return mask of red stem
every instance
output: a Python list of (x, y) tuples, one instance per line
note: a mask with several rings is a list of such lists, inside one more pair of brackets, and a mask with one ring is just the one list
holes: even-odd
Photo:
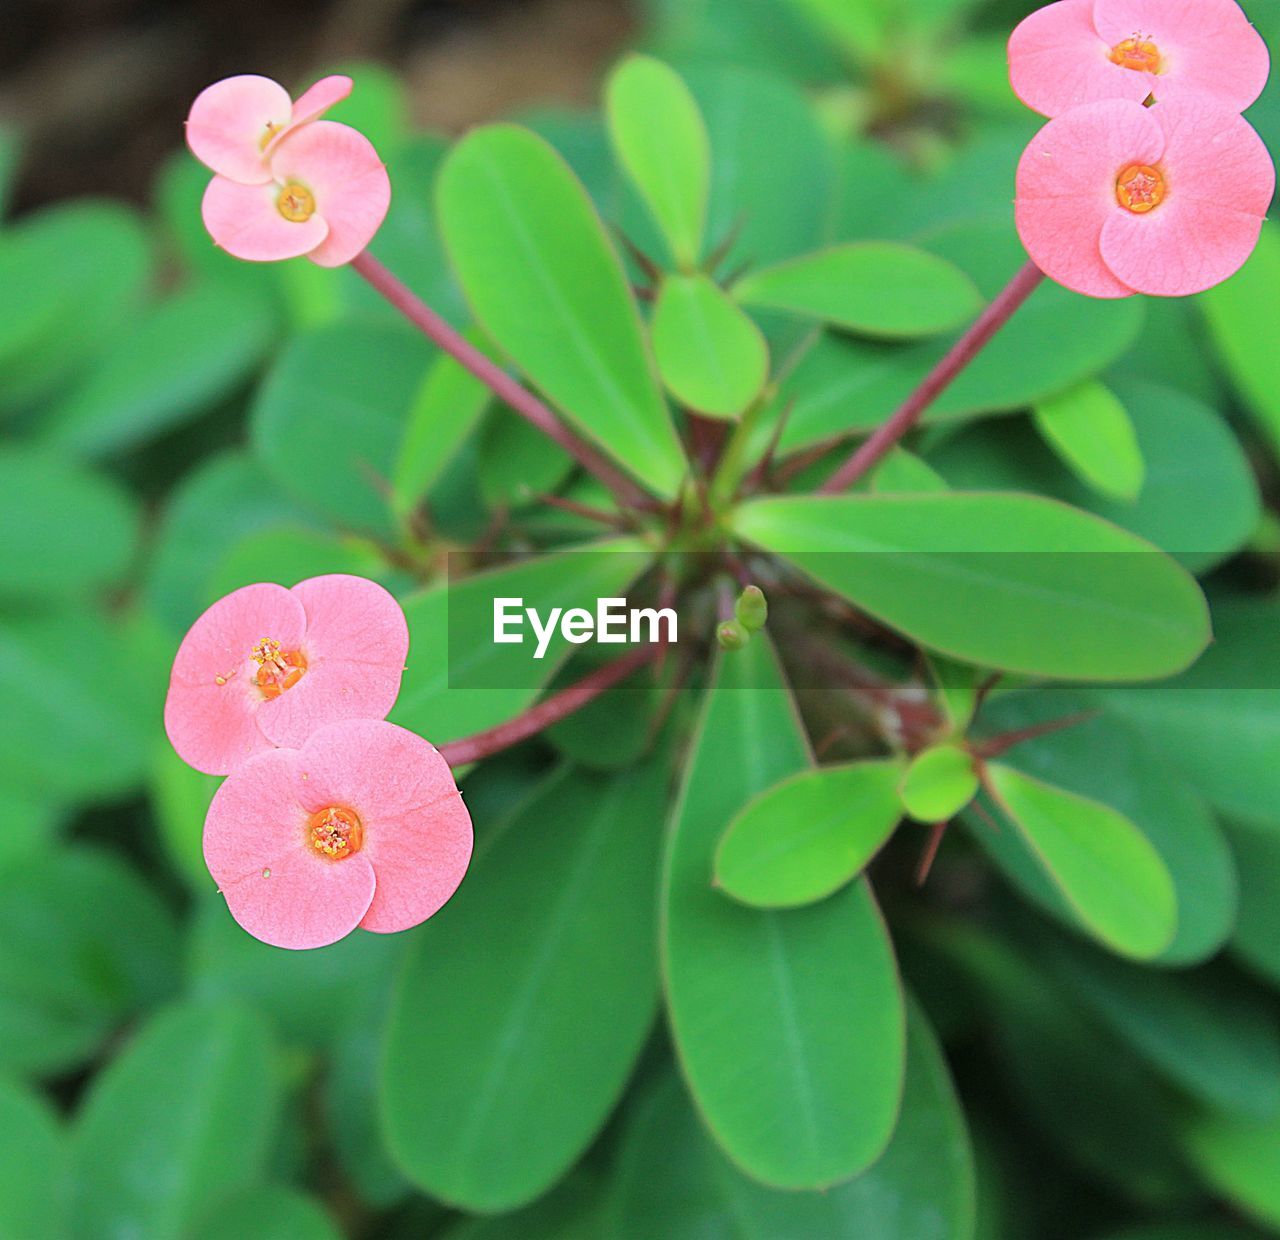
[(467, 765), (505, 750), (535, 735), (584, 707), (652, 660), (663, 647), (659, 644), (641, 647), (625, 656), (590, 673), (578, 681), (512, 719), (487, 730), (441, 745), (438, 750), (452, 768)]
[(1045, 278), (1039, 268), (1029, 261), (990, 304), (891, 417), (863, 443), (819, 489), (820, 494), (834, 494), (845, 490), (869, 472), (914, 426), (926, 410), (990, 341)]
[(610, 489), (620, 504), (626, 506), (644, 502), (645, 496), (633, 482), (618, 470), (590, 445), (564, 426), (548, 407), (460, 334), (366, 250), (351, 260), (350, 266), (425, 335), (489, 388), (500, 399), (555, 442)]

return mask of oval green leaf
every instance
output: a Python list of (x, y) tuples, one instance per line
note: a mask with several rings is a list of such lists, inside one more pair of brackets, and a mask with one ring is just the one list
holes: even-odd
[(781, 1188), (826, 1187), (859, 1174), (882, 1153), (897, 1119), (904, 1060), (904, 1008), (891, 942), (865, 879), (812, 907), (782, 912), (750, 909), (729, 900), (711, 886), (715, 848), (726, 826), (754, 795), (810, 765), (807, 743), (768, 639), (759, 633), (744, 651), (721, 655), (695, 738), (669, 839), (662, 899), (662, 946), (669, 1019), (685, 1078), (706, 1124), (732, 1161), (757, 1180)]
[(899, 788), (902, 805), (910, 816), (920, 822), (932, 824), (948, 821), (963, 809), (979, 791), (979, 780), (973, 757), (959, 745), (941, 744), (921, 751), (913, 760), (902, 777)]
[(1088, 381), (1041, 401), (1032, 409), (1035, 425), (1043, 437), (1068, 467), (1086, 483), (1106, 495), (1123, 500), (1134, 500), (1142, 491), (1146, 470), (1135, 428), (1123, 404), (1111, 390), (1099, 382)]
[(482, 1212), (515, 1208), (543, 1194), (580, 1157), (615, 1105), (653, 1021), (657, 998), (654, 910), (665, 786), (664, 754), (615, 777), (599, 777), (567, 768), (550, 779), (479, 853), (467, 882), (446, 911), (419, 931), (393, 1002), (382, 1079), (382, 1109), (392, 1150), (403, 1170), (432, 1196)]
[(584, 189), (552, 147), (530, 131), (511, 125), (495, 125), (473, 131), (447, 156), (437, 183), (437, 203), (446, 246), (468, 301), (483, 329), (558, 408), (645, 484), (663, 496), (673, 497), (685, 472), (684, 458), (645, 346), (639, 315), (621, 264)]
[(679, 402), (698, 412), (717, 417), (736, 417), (757, 397), (768, 375), (769, 351), (759, 327), (706, 275), (670, 276), (662, 282), (651, 325), (654, 353), (665, 384)]
[(12, 1082), (0, 1080), (0, 1235), (23, 1240), (63, 1240), (66, 1236), (67, 1174), (66, 1141), (58, 1119), (44, 1099)]
[(744, 304), (792, 312), (862, 334), (890, 338), (928, 337), (962, 326), (982, 308), (982, 300), (972, 280), (949, 261), (910, 246), (888, 242), (866, 242), (833, 247), (755, 272), (734, 287), (734, 296)]
[(901, 815), (896, 789), (902, 766), (894, 760), (860, 762), (808, 771), (783, 780), (754, 799), (734, 818), (719, 845), (715, 861), (716, 882), (731, 896), (746, 904), (764, 908), (786, 908), (812, 903), (831, 894), (858, 875), (889, 838)]
[(694, 268), (701, 253), (710, 184), (710, 149), (706, 126), (694, 98), (682, 78), (666, 64), (649, 56), (633, 55), (623, 60), (611, 73), (605, 85), (605, 105), (610, 137), (616, 157), (645, 201), (667, 241), (677, 265), (685, 271)]
[(1167, 867), (1144, 834), (1127, 818), (1108, 806), (1032, 778), (1004, 765), (990, 764), (986, 772), (987, 785), (1012, 820), (1049, 877), (1078, 916), (1084, 928), (1117, 953), (1137, 959), (1153, 959), (1169, 946), (1176, 932), (1178, 912), (1175, 888)]
[(1040, 497), (997, 493), (767, 498), (745, 505), (734, 517), (735, 530), (746, 539), (784, 556), (819, 582), (906, 635), (939, 652), (967, 662), (1026, 674), (1099, 681), (1143, 680), (1172, 674), (1187, 667), (1205, 647), (1210, 637), (1207, 605), (1195, 581), (1169, 557), (1135, 536), (1089, 514)]

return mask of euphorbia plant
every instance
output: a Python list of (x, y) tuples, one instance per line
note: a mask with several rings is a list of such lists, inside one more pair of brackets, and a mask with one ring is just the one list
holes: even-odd
[[(663, 992), (679, 1064), (707, 1130), (764, 1203), (775, 1189), (825, 1189), (892, 1165), (906, 1104), (940, 1107), (949, 1092), (925, 1018), (908, 1002), (867, 869), (905, 820), (922, 824), (916, 878), (926, 879), (950, 822), (964, 815), (1002, 870), (1065, 927), (1128, 960), (1184, 964), (1211, 955), (1226, 932), (1184, 912), (1206, 899), (1197, 863), (1137, 811), (1020, 760), (1094, 724), (1110, 702), (1096, 688), (1182, 674), (1210, 642), (1209, 606), (1189, 567), (1118, 520), (1022, 488), (956, 489), (928, 463), (929, 423), (1033, 406), (1046, 440), (1088, 485), (1133, 497), (1141, 487), (1141, 447), (1125, 406), (1095, 382), (1096, 358), (1019, 359), (1010, 378), (990, 358), (1037, 303), (1051, 343), (1058, 319), (1097, 313), (1084, 300), (1199, 293), (1235, 273), (1256, 245), (1275, 179), (1265, 147), (1237, 112), (1261, 87), (1258, 37), (1226, 2), (1158, 29), (1158, 5), (1065, 0), (1018, 31), (1009, 50), (1019, 94), (1054, 117), (1028, 146), (1017, 175), (1016, 228), (1031, 259), (999, 287), (1012, 243), (981, 229), (907, 242), (772, 243), (759, 202), (735, 200), (696, 92), (664, 62), (629, 57), (606, 83), (609, 143), (628, 187), (609, 223), (555, 147), (532, 129), (504, 123), (472, 131), (444, 156), (433, 191), (441, 237), (472, 323), (461, 331), (370, 251), (387, 208), (387, 177), (365, 138), (301, 101), (260, 79), (232, 79), (201, 96), (188, 127), (193, 151), (215, 171), (203, 208), (212, 238), (233, 256), (347, 265), (442, 352), (420, 392), (412, 458), (396, 481), (396, 566), (430, 577), (451, 547), (418, 506), (452, 459), (465, 423), (490, 401), (544, 435), (568, 460), (489, 533), (498, 566), (461, 552), (461, 572), (403, 599), (411, 639), (398, 701), (399, 628), (374, 594), (328, 623), (307, 602), (317, 584), (231, 595), (196, 624), (175, 669), (170, 733), (184, 758), (217, 741), (197, 767), (229, 776), (210, 808), (205, 853), (238, 921), (269, 941), (299, 948), (330, 942), (354, 927), (396, 931), (432, 916), (457, 885), (470, 853), (469, 824), (439, 758), (466, 769), (547, 730), (597, 776), (554, 777), (495, 834), (448, 912), (418, 935), (391, 1002), (381, 1083), (384, 1125), (401, 1168), (440, 1198), (486, 1211), (519, 1206), (552, 1185), (590, 1142), (633, 1069), (653, 1017), (654, 889)], [(540, 667), (494, 645), (487, 621), (494, 599), (526, 596), (569, 609), (624, 590), (687, 621), (675, 647), (643, 646), (587, 671), (563, 637)], [(512, 1067), (519, 1027), (500, 966), (468, 1008), (440, 1017), (432, 991), (468, 987), (462, 942), (484, 933), (501, 959), (530, 927), (494, 928), (517, 901), (556, 929), (527, 985), (557, 991), (558, 1018), (529, 1032), (543, 1074), (581, 1074), (565, 1097)], [(982, 979), (1018, 968), (965, 936), (941, 945), (928, 916), (916, 916), (914, 939)], [(574, 1016), (591, 986), (617, 1003), (617, 1021), (578, 1061)], [(507, 1076), (538, 1101), (548, 1132), (509, 1134), (502, 1108)], [(523, 890), (530, 828), (557, 830), (542, 888)], [(1247, 81), (1209, 73), (1196, 38), (1222, 40)], [(589, 901), (609, 931), (603, 964), (572, 924)], [(219, 618), (260, 598), (279, 609), (233, 628)], [(1117, 485), (1099, 442), (1139, 458)], [(485, 1104), (457, 1146), (449, 1126), (478, 1094)], [(322, 795), (299, 791), (311, 766), (331, 772)], [(1067, 681), (1062, 702), (1036, 686)], [(621, 762), (600, 757), (619, 732)]]

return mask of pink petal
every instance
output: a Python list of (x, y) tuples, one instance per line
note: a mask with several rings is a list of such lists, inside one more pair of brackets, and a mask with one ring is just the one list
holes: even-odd
[(353, 87), (352, 79), (342, 75), (332, 75), (322, 79), (309, 88), (292, 106), (292, 118), (289, 124), (273, 136), (264, 151), (268, 158), (286, 135), (301, 125), (316, 119), (328, 109), (349, 96)]
[(1015, 212), (1019, 235), (1031, 258), (1050, 278), (1077, 292), (1100, 298), (1124, 297), (1133, 291), (1104, 263), (1099, 244), (1105, 220), (1121, 209), (1116, 199), (1116, 176), (1128, 163), (1154, 164), (1162, 154), (1165, 136), (1148, 109), (1137, 103), (1117, 100), (1086, 105), (1048, 122), (1029, 144), (1018, 166)]
[(329, 227), (328, 238), (308, 256), (319, 265), (329, 267), (346, 264), (369, 244), (385, 217), (390, 203), (390, 184), (386, 170), (372, 144), (356, 130), (336, 122), (316, 121), (293, 131), (277, 148), (271, 160), (273, 173), (281, 183), (297, 182), (311, 191)]
[(254, 684), (258, 666), (251, 657), (252, 648), (265, 637), (281, 642), (282, 651), (296, 649), (303, 639), (307, 618), (301, 601), (281, 586), (264, 583), (245, 586), (213, 604), (194, 624), (181, 643), (174, 662), (164, 715), (167, 734), (180, 757), (198, 770), (215, 775), (227, 774), (250, 756), (270, 746), (256, 723), (256, 713), (265, 700)]
[(302, 755), (294, 750), (270, 750), (245, 763), (229, 776), (213, 797), (205, 823), (204, 852), (207, 865), (237, 922), (254, 937), (275, 946), (297, 949), (320, 947), (338, 940), (355, 928), (367, 911), (376, 885), (371, 861), (359, 852), (336, 861), (324, 857), (308, 846), (308, 812), (297, 800)]
[(220, 81), (205, 89), (194, 101), (186, 123), (186, 136), (189, 147), (198, 159), (216, 173), (243, 184), (263, 184), (271, 180), (271, 175), (264, 153), (264, 141), (272, 132), (270, 126), (285, 127), (289, 122), (294, 109), (288, 94), (278, 83), (259, 75), (242, 75)]
[(1233, 111), (1241, 112), (1257, 100), (1267, 82), (1270, 60), (1266, 45), (1235, 0), (1095, 0), (1093, 19), (1100, 36), (1111, 47), (1139, 33), (1148, 37), (1160, 50), (1164, 64), (1162, 73), (1150, 77), (1151, 89), (1159, 103), (1191, 97), (1212, 99)]
[(202, 203), (202, 215), (207, 229), (217, 245), (235, 257), (251, 261), (271, 261), (295, 257), (310, 253), (323, 243), (329, 231), (328, 224), (320, 212), (316, 211), (306, 221), (292, 222), (281, 216), (276, 203), (282, 188), (274, 183), (263, 185), (243, 185), (216, 175), (210, 182)]
[(1100, 37), (1093, 22), (1093, 0), (1060, 0), (1030, 14), (1012, 33), (1008, 50), (1011, 82), (1014, 92), (1027, 106), (1051, 118), (1079, 105), (1110, 99), (1127, 99), (1141, 104), (1150, 92), (1146, 75), (1123, 68), (1110, 61), (1111, 45)]
[(308, 669), (296, 685), (262, 705), (257, 721), (262, 732), (277, 745), (297, 747), (323, 725), (350, 719), (384, 719), (398, 696), (410, 639), (404, 614), (396, 600), (377, 583), (354, 575), (332, 574), (300, 582), (291, 592), (305, 610), (308, 625), (302, 647)]
[(1115, 276), (1143, 293), (1166, 296), (1194, 295), (1223, 281), (1240, 268), (1255, 248), (1275, 186), (1275, 171), (1264, 143), (1242, 117), (1206, 100), (1187, 99), (1160, 103), (1149, 111), (1165, 134), (1165, 150), (1159, 167), (1167, 179), (1167, 194), (1161, 205), (1141, 216), (1117, 206), (1101, 231), (1102, 256)]
[(333, 805), (353, 808), (365, 826), (362, 854), (370, 860), (378, 880), (374, 898), (360, 925), (376, 932), (396, 932), (427, 920), (447, 902), (463, 879), (472, 853), (472, 830), (470, 818), (449, 768), (436, 749), (417, 735), (390, 723), (366, 720), (331, 725), (314, 734), (302, 751), (305, 807), (314, 812)]

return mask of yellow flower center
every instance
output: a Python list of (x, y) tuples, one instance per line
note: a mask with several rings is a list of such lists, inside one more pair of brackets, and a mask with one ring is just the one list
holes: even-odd
[(1163, 201), (1167, 189), (1164, 177), (1158, 169), (1145, 165), (1133, 164), (1121, 171), (1116, 181), (1116, 195), (1120, 205), (1135, 214), (1145, 214), (1156, 208)]
[(259, 149), (264, 152), (276, 134), (280, 132), (284, 127), (283, 125), (268, 121), (264, 127), (264, 131), (259, 140)]
[(252, 657), (259, 665), (255, 681), (264, 698), (269, 700), (278, 697), (286, 690), (297, 684), (307, 669), (307, 660), (301, 651), (282, 651), (280, 642), (269, 638), (259, 640), (250, 653)]
[(1160, 51), (1154, 42), (1142, 35), (1136, 35), (1116, 45), (1110, 52), (1110, 58), (1113, 63), (1125, 69), (1160, 74), (1163, 70), (1163, 61)]
[(333, 805), (310, 816), (307, 822), (307, 838), (310, 845), (318, 854), (333, 860), (340, 860), (360, 851), (363, 843), (364, 831), (359, 817), (351, 810)]
[(289, 222), (304, 222), (309, 219), (316, 209), (315, 199), (311, 192), (300, 184), (291, 182), (283, 187), (277, 199), (277, 210)]

